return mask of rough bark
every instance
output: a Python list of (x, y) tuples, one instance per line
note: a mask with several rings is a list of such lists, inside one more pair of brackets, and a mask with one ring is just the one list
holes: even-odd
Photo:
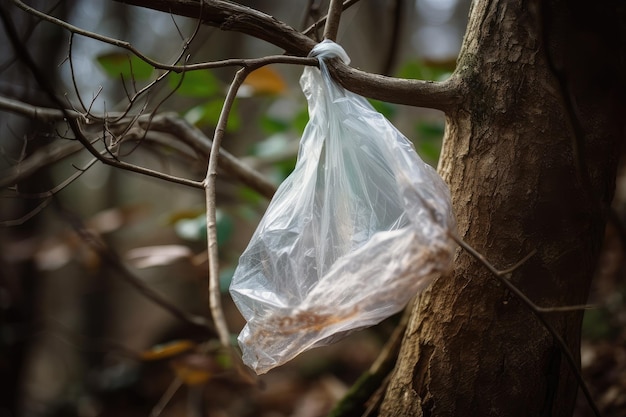
[[(502, 269), (511, 265), (533, 250), (538, 252), (510, 278), (536, 303), (544, 307), (584, 304), (602, 240), (606, 213), (612, 197), (619, 142), (624, 138), (624, 78), (623, 6), (609, 2), (597, 7), (564, 0), (481, 0), (474, 2), (455, 77), (466, 93), (458, 109), (447, 114), (447, 131), (439, 170), (451, 187), (460, 236)], [(380, 412), (384, 416), (571, 416), (578, 386), (553, 339), (520, 301), (512, 297), (476, 261), (459, 251), (451, 275), (440, 279), (416, 303), (399, 359)], [(552, 313), (548, 320), (558, 329), (574, 354), (578, 356), (582, 313)]]

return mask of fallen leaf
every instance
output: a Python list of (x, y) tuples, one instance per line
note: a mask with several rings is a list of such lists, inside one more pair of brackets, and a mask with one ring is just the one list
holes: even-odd
[(191, 258), (193, 255), (192, 251), (186, 246), (180, 245), (161, 245), (159, 246), (149, 246), (132, 249), (127, 252), (126, 256), (133, 266), (140, 269), (171, 264), (176, 261), (182, 259)]
[(244, 82), (243, 85), (251, 88), (254, 94), (259, 95), (265, 94), (274, 95), (282, 93), (287, 90), (287, 85), (280, 74), (269, 66), (264, 66), (250, 73)]
[(149, 349), (142, 352), (139, 355), (142, 360), (151, 361), (165, 359), (174, 357), (191, 350), (196, 347), (196, 343), (189, 340), (177, 340), (174, 341), (154, 346)]

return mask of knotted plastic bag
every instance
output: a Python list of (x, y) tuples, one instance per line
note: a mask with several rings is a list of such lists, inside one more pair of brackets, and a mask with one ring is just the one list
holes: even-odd
[(238, 339), (245, 363), (260, 374), (288, 361), (303, 351), (332, 342), (351, 331), (376, 324), (405, 307), (409, 300), (449, 267), (454, 247), (447, 233), (454, 225), (448, 188), (438, 174), (417, 155), (412, 144), (362, 97), (345, 90), (331, 79), (323, 59), (339, 57), (347, 64), (350, 60), (341, 46), (325, 40), (312, 50), (311, 56), (318, 56), (320, 69), (308, 66), (301, 77), (301, 85), (308, 101), (310, 119), (304, 131), (294, 171), (279, 187), (247, 248), (241, 256), (230, 287), (233, 299), (247, 322)]

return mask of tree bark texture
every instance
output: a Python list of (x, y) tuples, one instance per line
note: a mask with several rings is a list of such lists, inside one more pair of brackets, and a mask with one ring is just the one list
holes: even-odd
[[(451, 188), (460, 236), (502, 270), (536, 249), (537, 253), (512, 274), (511, 281), (538, 305), (555, 307), (585, 303), (603, 236), (606, 214), (612, 198), (619, 145), (624, 136), (624, 7), (613, 1), (593, 8), (584, 2), (561, 0), (478, 0), (473, 3), (468, 27), (454, 77), (464, 94), (459, 108), (447, 113), (447, 128), (439, 170)], [(416, 302), (396, 368), (381, 409), (382, 416), (571, 416), (578, 386), (554, 339), (520, 301), (511, 296), (477, 261), (459, 250), (452, 273), (440, 279)], [(552, 313), (548, 317), (578, 358), (582, 312)]]

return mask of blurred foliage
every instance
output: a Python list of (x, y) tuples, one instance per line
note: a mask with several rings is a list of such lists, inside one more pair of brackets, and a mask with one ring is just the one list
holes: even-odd
[(611, 324), (612, 314), (605, 309), (593, 309), (585, 311), (583, 319), (582, 330), (583, 338), (594, 341), (595, 341), (613, 338), (619, 331)]
[(418, 121), (415, 126), (417, 150), (421, 157), (431, 163), (435, 163), (439, 159), (445, 127), (444, 123), (439, 121)]
[(380, 113), (388, 119), (392, 119), (396, 115), (397, 111), (397, 104), (388, 103), (383, 101), (372, 99), (367, 99), (370, 103), (374, 108), (374, 109)]
[(140, 81), (149, 79), (153, 72), (154, 68), (136, 56), (125, 52), (111, 52), (97, 56), (97, 61), (108, 77), (113, 79), (117, 79), (121, 76), (127, 80), (132, 79)]
[(213, 74), (210, 70), (200, 70), (181, 73), (170, 73), (168, 76), (168, 82), (171, 88), (176, 90), (176, 94), (184, 97), (207, 98), (219, 94), (223, 90), (221, 83)]
[(436, 81), (441, 81), (449, 78), (455, 67), (455, 61), (435, 61), (414, 60), (406, 62), (402, 65), (396, 74), (397, 77), (409, 79), (414, 79)]
[[(216, 98), (193, 107), (184, 113), (184, 118), (191, 124), (200, 127), (210, 126), (213, 127), (217, 126), (222, 108), (223, 104), (223, 98)], [(235, 132), (241, 127), (241, 120), (239, 115), (237, 101), (232, 106), (226, 126), (226, 132)]]
[(277, 95), (287, 91), (287, 85), (280, 74), (270, 66), (265, 66), (256, 70), (249, 74), (243, 84), (243, 86), (251, 89), (254, 94), (259, 95)]
[[(194, 215), (193, 212), (183, 211), (170, 215), (171, 219), (175, 219), (173, 223), (177, 234), (181, 238), (190, 241), (206, 241), (206, 215), (203, 210), (200, 215)], [(222, 246), (226, 244), (233, 234), (234, 228), (234, 223), (232, 217), (223, 210), (218, 208), (216, 211), (216, 226), (218, 246)]]

